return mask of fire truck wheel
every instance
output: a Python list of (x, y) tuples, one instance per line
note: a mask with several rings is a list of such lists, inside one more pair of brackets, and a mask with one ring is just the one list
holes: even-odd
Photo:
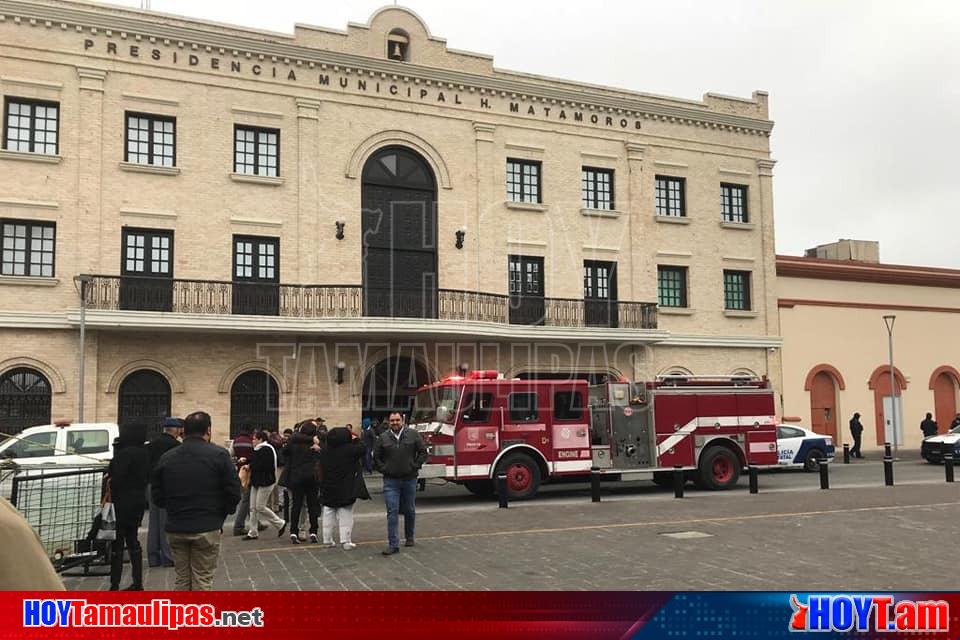
[(740, 463), (735, 453), (722, 446), (714, 446), (702, 454), (699, 466), (699, 484), (703, 489), (716, 490), (728, 489), (736, 485), (740, 474)]
[(520, 453), (516, 453), (505, 456), (497, 466), (496, 475), (507, 474), (507, 491), (510, 500), (522, 500), (534, 497), (538, 491), (541, 480), (541, 474), (538, 464), (527, 455)]
[(489, 480), (474, 480), (472, 481), (464, 481), (464, 487), (471, 493), (476, 496), (485, 498), (490, 497), (495, 494), (495, 489), (493, 481)]

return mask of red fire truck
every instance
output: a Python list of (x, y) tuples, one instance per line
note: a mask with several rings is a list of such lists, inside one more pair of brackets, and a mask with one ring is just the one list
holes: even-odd
[(677, 465), (703, 489), (726, 489), (735, 485), (745, 465), (776, 465), (777, 451), (774, 395), (767, 380), (752, 377), (666, 376), (644, 383), (617, 381), (591, 386), (584, 380), (532, 380), (506, 379), (495, 371), (473, 371), (464, 376), (452, 376), (419, 389), (410, 422), (422, 435), (431, 455), (421, 471), (421, 478), (442, 478), (462, 485), (476, 495), (493, 495), (496, 475), (505, 474), (510, 499), (533, 498), (543, 482), (566, 476), (589, 476), (593, 467), (606, 476), (648, 473), (657, 484), (668, 484)]

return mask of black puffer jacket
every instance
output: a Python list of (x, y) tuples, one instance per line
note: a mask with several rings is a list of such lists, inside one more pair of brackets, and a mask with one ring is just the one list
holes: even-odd
[(286, 460), (286, 486), (291, 489), (301, 489), (316, 488), (317, 484), (315, 474), (316, 466), (319, 459), (319, 454), (311, 449), (314, 443), (313, 436), (301, 433), (295, 433), (283, 451), (283, 455)]
[(135, 528), (140, 526), (146, 505), (146, 489), (150, 476), (150, 454), (143, 441), (125, 441), (122, 437), (115, 442), (113, 457), (109, 465), (109, 472), (112, 497), (116, 514), (118, 528)]
[(274, 448), (268, 443), (256, 446), (249, 462), (250, 470), (250, 484), (254, 487), (269, 487), (276, 483), (277, 479), (276, 475), (277, 459)]
[(322, 504), (327, 507), (338, 508), (352, 505), (359, 496), (358, 491), (362, 477), (358, 482), (357, 475), (361, 473), (360, 462), (366, 449), (362, 441), (353, 439), (350, 429), (339, 427), (329, 431), (326, 440), (326, 446), (320, 457), (323, 475), (322, 486)]

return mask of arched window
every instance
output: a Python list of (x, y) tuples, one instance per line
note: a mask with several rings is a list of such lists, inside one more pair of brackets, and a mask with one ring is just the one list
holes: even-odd
[(34, 369), (21, 367), (12, 369), (0, 375), (0, 434), (14, 434), (28, 427), (51, 423), (51, 386), (45, 375)]
[(151, 433), (160, 432), (164, 418), (170, 416), (171, 408), (171, 388), (168, 381), (162, 374), (152, 370), (142, 369), (130, 373), (120, 385), (118, 392), (118, 423), (121, 427), (127, 424), (141, 423), (146, 424)]
[(231, 403), (230, 436), (235, 437), (243, 428), (277, 430), (279, 426), (279, 388), (275, 379), (269, 373), (259, 370), (250, 370), (238, 376), (231, 387)]
[(387, 37), (387, 49), (386, 54), (389, 59), (399, 61), (408, 61), (410, 40), (408, 34), (401, 29), (398, 28), (391, 30)]

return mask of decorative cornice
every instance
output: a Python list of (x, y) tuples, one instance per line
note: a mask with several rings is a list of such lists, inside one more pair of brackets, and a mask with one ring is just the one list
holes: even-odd
[(125, 92), (121, 94), (124, 99), (168, 106), (179, 106), (180, 101), (176, 99), (156, 96), (152, 96)]
[(766, 159), (759, 159), (755, 162), (757, 162), (758, 172), (761, 177), (773, 177), (773, 169), (776, 164), (776, 160)]
[[(284, 114), (279, 112), (269, 111), (254, 108), (239, 106), (231, 106), (231, 112), (237, 115), (242, 116), (275, 119), (283, 119)], [(300, 107), (300, 99), (296, 102)]]
[(674, 334), (658, 344), (668, 346), (713, 347), (742, 348), (780, 348), (783, 343), (783, 338), (779, 336), (718, 336), (700, 335)]
[(826, 280), (892, 284), (960, 289), (960, 270), (951, 269), (849, 261), (791, 256), (776, 256), (776, 270), (778, 277), (790, 277)]
[(0, 207), (28, 208), (45, 209), (55, 209), (59, 208), (59, 203), (54, 201), (41, 201), (16, 198), (8, 198), (0, 197)]
[(42, 81), (33, 79), (5, 76), (0, 77), (0, 84), (9, 84), (28, 87), (41, 90), (58, 92), (62, 91), (63, 84), (59, 82)]
[(625, 146), (627, 153), (627, 159), (631, 161), (643, 161), (646, 147), (642, 144), (631, 142), (626, 142)]
[[(23, 0), (0, 0), (0, 17), (13, 16), (15, 23), (36, 26), (55, 27), (109, 37), (141, 41), (251, 59), (268, 60), (286, 65), (327, 68), (387, 79), (432, 83), (441, 87), (498, 96), (513, 100), (589, 110), (698, 127), (727, 130), (752, 135), (770, 136), (773, 121), (710, 110), (707, 104), (681, 100), (665, 103), (662, 98), (627, 91), (500, 71), (491, 76), (374, 58), (347, 53), (315, 49), (296, 44), (292, 36), (237, 27), (217, 28), (213, 25), (175, 23), (132, 11), (108, 12), (93, 6), (89, 8), (73, 4), (51, 5)], [(757, 99), (735, 98), (740, 102), (753, 105)]]

